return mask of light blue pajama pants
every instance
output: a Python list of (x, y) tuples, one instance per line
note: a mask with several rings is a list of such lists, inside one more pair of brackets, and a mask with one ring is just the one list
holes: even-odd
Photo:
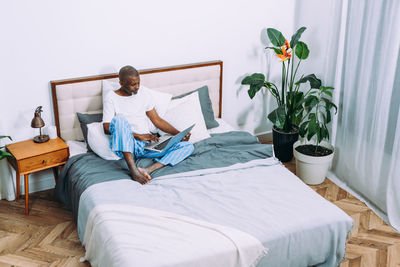
[(123, 159), (124, 157), (122, 152), (131, 152), (134, 156), (135, 159), (142, 158), (155, 158), (155, 161), (159, 162), (164, 165), (169, 165), (173, 166), (180, 162), (191, 155), (194, 149), (193, 145), (189, 142), (183, 141), (176, 144), (163, 153), (156, 152), (145, 149), (144, 147), (148, 142), (134, 139), (131, 127), (127, 120), (122, 116), (115, 116), (110, 123), (109, 130), (111, 134), (110, 143), (111, 150), (118, 156)]

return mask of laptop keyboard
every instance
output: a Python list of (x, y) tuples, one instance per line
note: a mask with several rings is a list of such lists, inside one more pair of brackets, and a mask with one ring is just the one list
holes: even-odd
[(156, 146), (154, 148), (158, 150), (163, 150), (167, 145), (172, 137), (171, 137), (167, 139)]

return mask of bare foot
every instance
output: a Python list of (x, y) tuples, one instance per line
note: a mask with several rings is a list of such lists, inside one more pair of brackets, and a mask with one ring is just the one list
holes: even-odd
[(151, 177), (147, 171), (147, 170), (142, 168), (138, 168), (138, 171), (149, 180), (151, 180)]
[(142, 184), (146, 184), (150, 181), (151, 177), (150, 176), (147, 172), (147, 171), (141, 168), (137, 168), (137, 170), (131, 173), (132, 179)]

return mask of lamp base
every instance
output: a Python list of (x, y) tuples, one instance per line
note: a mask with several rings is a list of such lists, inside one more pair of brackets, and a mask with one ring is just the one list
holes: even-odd
[(50, 139), (48, 135), (37, 135), (39, 136), (35, 136), (33, 139), (34, 142), (37, 143), (43, 143), (49, 141), (49, 139)]

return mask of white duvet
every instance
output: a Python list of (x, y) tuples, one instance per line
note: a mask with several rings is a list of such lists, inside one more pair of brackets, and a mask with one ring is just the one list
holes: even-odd
[(85, 258), (90, 261), (92, 266), (103, 266), (107, 267), (116, 266), (122, 267), (127, 266), (169, 266), (174, 267), (199, 266), (216, 267), (225, 266), (242, 267), (255, 266), (261, 258), (267, 251), (260, 241), (248, 234), (233, 228), (212, 224), (206, 222), (167, 212), (151, 209), (122, 204), (110, 205), (97, 205), (91, 212), (88, 219), (83, 244), (86, 249)]
[[(78, 219), (78, 233), (88, 252), (87, 258), (93, 265), (107, 263), (102, 266), (125, 266), (120, 264), (124, 263), (128, 266), (241, 266), (250, 266), (262, 253), (260, 243), (270, 250), (256, 266), (302, 267), (307, 266), (338, 266), (344, 256), (347, 235), (352, 226), (352, 219), (336, 206), (322, 198), (274, 159), (270, 158), (235, 165), (228, 167), (195, 171), (160, 177), (143, 186), (128, 180), (111, 181), (94, 185), (85, 190), (80, 199)], [(195, 249), (191, 251), (190, 240), (199, 240), (199, 244), (193, 245)], [(179, 247), (184, 247), (184, 253), (176, 253)], [(104, 207), (110, 211), (109, 215), (103, 212)], [(96, 220), (101, 221), (100, 225), (96, 227)], [(239, 257), (236, 262), (232, 261), (234, 257)], [(171, 218), (179, 227), (171, 223)], [(171, 243), (168, 240), (180, 240)], [(122, 215), (119, 210), (124, 210)]]

